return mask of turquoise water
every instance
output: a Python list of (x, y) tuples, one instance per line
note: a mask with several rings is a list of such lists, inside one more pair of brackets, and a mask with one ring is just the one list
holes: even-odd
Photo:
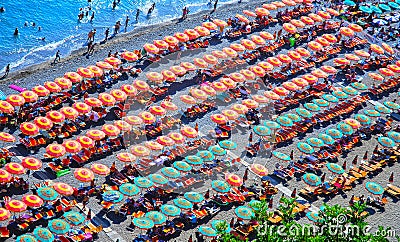
[[(112, 8), (113, 0), (94, 0), (90, 3), (85, 0), (1, 0), (0, 5), (5, 7), (6, 11), (0, 14), (0, 75), (7, 64), (11, 63), (12, 70), (20, 69), (30, 65), (39, 63), (54, 57), (56, 51), (60, 50), (63, 56), (86, 45), (87, 34), (93, 27), (97, 29), (95, 41), (103, 40), (105, 28), (110, 27), (110, 36), (113, 31), (112, 27), (118, 19), (124, 25), (127, 14), (131, 20), (128, 27), (128, 31), (134, 31), (135, 27), (158, 23), (181, 16), (183, 6), (188, 6), (192, 13), (213, 7), (208, 4), (209, 0), (156, 0), (152, 1), (146, 0), (121, 0), (114, 11)], [(77, 21), (80, 7), (87, 11), (90, 5), (92, 10), (82, 21)], [(151, 16), (147, 16), (147, 12), (153, 2), (157, 5)], [(134, 21), (137, 8), (141, 10), (138, 24)], [(15, 37), (13, 33), (17, 26), (19, 30), (19, 35)], [(88, 21), (93, 11), (95, 15), (93, 22)], [(232, 0), (219, 0), (219, 4), (226, 3)], [(33, 21), (37, 26), (32, 26)], [(40, 25), (41, 31), (37, 30)], [(45, 41), (41, 40), (45, 36)], [(28, 26), (23, 25), (27, 22)]]

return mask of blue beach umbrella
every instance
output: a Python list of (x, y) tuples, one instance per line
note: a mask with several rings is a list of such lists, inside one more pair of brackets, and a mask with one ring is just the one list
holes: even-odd
[(220, 180), (213, 180), (211, 183), (212, 188), (216, 191), (220, 193), (225, 193), (229, 192), (231, 187), (229, 185), (227, 182)]
[(70, 226), (65, 220), (59, 219), (54, 219), (50, 221), (49, 220), (48, 226), (49, 230), (54, 233), (60, 235), (65, 234), (70, 230)]
[(329, 106), (329, 102), (323, 99), (313, 99), (312, 102), (317, 105), (321, 107), (325, 107)]
[(311, 186), (319, 186), (321, 184), (321, 180), (320, 177), (312, 173), (307, 173), (302, 176), (304, 177), (302, 177), (305, 183)]
[(55, 188), (49, 187), (39, 187), (37, 191), (37, 195), (41, 198), (46, 201), (51, 201), (56, 200), (59, 194), (53, 189)]
[(318, 136), (318, 138), (322, 140), (325, 144), (329, 145), (334, 144), (335, 140), (329, 135), (322, 133), (321, 132)]
[(197, 156), (201, 157), (203, 160), (204, 161), (211, 161), (215, 159), (215, 158), (214, 154), (207, 150), (201, 150), (203, 151), (198, 151), (196, 155)]
[(249, 203), (249, 205), (254, 211), (258, 211), (259, 209), (258, 207), (261, 203), (261, 201), (257, 200), (251, 200)]
[(378, 14), (382, 14), (383, 13), (381, 9), (373, 5), (369, 7), (371, 8), (370, 9), (374, 12)]
[(343, 168), (344, 167), (342, 167), (339, 165), (335, 163), (327, 163), (326, 166), (328, 169), (329, 170), (334, 173), (337, 174), (343, 174), (345, 172)]
[(125, 183), (119, 186), (119, 191), (123, 194), (129, 196), (133, 196), (138, 194), (139, 192), (140, 194), (140, 189), (135, 185), (131, 183)]
[(302, 120), (300, 116), (296, 114), (292, 113), (289, 113), (285, 115), (286, 117), (290, 119), (294, 122), (298, 122)]
[(34, 236), (27, 234), (23, 234), (25, 235), (21, 235), (16, 238), (16, 242), (37, 242), (37, 240)]
[(153, 186), (154, 184), (153, 182), (148, 179), (144, 177), (136, 177), (134, 180), (134, 184), (140, 188), (149, 188)]
[(304, 142), (300, 142), (297, 144), (297, 148), (302, 152), (306, 154), (312, 154), (314, 152), (314, 148), (308, 144)]
[(217, 236), (217, 231), (214, 229), (210, 227), (206, 226), (199, 226), (198, 228), (198, 232), (204, 236), (209, 237), (213, 237)]
[(344, 99), (348, 98), (348, 96), (345, 92), (341, 91), (335, 91), (331, 93), (333, 94), (332, 95), (340, 99)]
[(158, 184), (163, 185), (168, 183), (168, 179), (162, 175), (161, 174), (153, 173), (148, 175), (148, 179), (154, 183)]
[(55, 240), (54, 236), (49, 229), (45, 228), (38, 227), (34, 229), (33, 234), (37, 240), (38, 240), (42, 242), (53, 242)]
[(352, 7), (356, 5), (356, 3), (350, 0), (346, 0), (342, 3), (344, 4)]
[(266, 136), (271, 134), (271, 130), (268, 127), (260, 125), (258, 125), (254, 127), (253, 130), (257, 135), (262, 136)]
[(381, 113), (387, 114), (391, 113), (391, 110), (383, 105), (375, 105), (374, 108), (375, 110)]
[(308, 212), (306, 215), (307, 217), (310, 221), (318, 223), (322, 221), (322, 220), (321, 216), (320, 218), (317, 212)]
[(276, 119), (276, 123), (277, 122), (282, 126), (286, 127), (290, 127), (293, 126), (293, 121), (289, 118), (284, 116), (280, 116)]
[(104, 201), (108, 202), (117, 203), (121, 202), (124, 198), (123, 194), (121, 192), (112, 190), (110, 191), (105, 191), (102, 195)]
[(395, 131), (389, 131), (387, 134), (388, 137), (397, 143), (400, 143), (400, 133)]
[(381, 116), (380, 112), (376, 111), (377, 110), (368, 109), (367, 110), (363, 110), (364, 114), (371, 117), (377, 117)]
[(227, 153), (227, 151), (218, 145), (213, 145), (215, 146), (210, 146), (208, 149), (209, 151), (215, 155), (220, 156), (226, 155)]
[(321, 108), (317, 105), (313, 103), (305, 103), (304, 106), (307, 110), (314, 112), (317, 112), (321, 110)]
[(254, 213), (251, 208), (250, 208), (246, 206), (240, 206), (235, 209), (235, 214), (240, 218), (246, 220), (250, 220), (254, 215)]
[(271, 153), (274, 154), (272, 155), (279, 159), (285, 161), (289, 161), (291, 160), (290, 156), (281, 152), (275, 151)]
[(322, 99), (323, 99), (329, 102), (334, 103), (338, 102), (339, 100), (338, 98), (330, 94), (324, 94), (323, 96), (322, 94)]
[(368, 88), (369, 87), (364, 84), (359, 82), (354, 82), (350, 84), (352, 87), (358, 90), (367, 90)]
[(281, 128), (281, 125), (278, 123), (274, 121), (268, 120), (266, 121), (264, 121), (263, 126), (265, 126), (271, 129), (277, 129)]
[(181, 198), (177, 198), (173, 200), (173, 203), (178, 207), (182, 209), (189, 209), (193, 208), (193, 204), (189, 201), (187, 199)]
[(312, 138), (308, 138), (306, 141), (308, 144), (314, 147), (321, 147), (325, 145), (323, 140), (322, 140), (318, 138), (310, 137)]
[(169, 178), (175, 179), (181, 176), (181, 173), (176, 169), (172, 167), (165, 167), (161, 169), (161, 173), (165, 176)]
[(368, 191), (375, 195), (379, 195), (383, 194), (384, 190), (384, 188), (380, 185), (374, 182), (367, 182), (365, 186), (367, 190)]
[(361, 125), (370, 125), (371, 123), (371, 119), (367, 116), (362, 114), (358, 114), (354, 116), (357, 121), (360, 122)]
[(398, 3), (392, 2), (388, 2), (388, 5), (392, 8), (396, 9), (400, 9), (400, 5)]
[(354, 133), (354, 131), (352, 127), (350, 125), (343, 122), (340, 122), (337, 126), (338, 130), (340, 130), (343, 134), (348, 135), (350, 135)]
[(174, 205), (164, 204), (160, 207), (160, 211), (166, 215), (167, 216), (171, 217), (175, 217), (181, 214), (181, 209)]
[(173, 163), (173, 167), (178, 170), (183, 172), (187, 172), (191, 170), (192, 170), (192, 166), (187, 163), (188, 162), (182, 161), (176, 161)]
[(152, 220), (148, 218), (134, 218), (132, 221), (133, 225), (141, 229), (150, 229), (154, 227), (154, 223), (153, 220)]
[(392, 10), (388, 5), (384, 4), (380, 4), (378, 5), (379, 7), (380, 8), (385, 11), (391, 11)]
[(385, 106), (389, 108), (394, 110), (398, 110), (400, 109), (400, 105), (391, 101), (387, 101), (383, 103)]
[(335, 139), (339, 139), (343, 137), (343, 133), (340, 131), (336, 129), (327, 129), (325, 133)]
[(365, 13), (371, 14), (372, 12), (372, 10), (367, 6), (363, 6), (359, 7), (360, 10)]
[(195, 165), (202, 165), (204, 161), (203, 160), (201, 157), (193, 155), (192, 155), (185, 157), (185, 161), (190, 164)]
[(347, 94), (350, 95), (358, 95), (359, 93), (357, 90), (350, 86), (347, 86), (343, 88), (342, 91)]
[(204, 196), (201, 194), (197, 192), (186, 192), (184, 195), (185, 198), (189, 201), (195, 203), (199, 203), (203, 201), (204, 200)]
[(389, 148), (391, 148), (395, 146), (395, 142), (391, 139), (387, 137), (381, 136), (382, 137), (378, 137), (378, 142), (383, 146)]
[(163, 213), (156, 211), (151, 211), (146, 213), (145, 217), (151, 220), (152, 220), (155, 225), (160, 225), (166, 222), (166, 217)]
[(81, 213), (73, 211), (69, 211), (71, 212), (67, 212), (63, 214), (65, 221), (66, 221), (71, 224), (75, 226), (77, 226), (81, 224), (85, 221), (85, 218)]
[(225, 222), (226, 226), (226, 228), (225, 232), (228, 233), (231, 231), (231, 227), (230, 227), (229, 223), (228, 223), (224, 220), (214, 220), (211, 222), (211, 226), (214, 230), (218, 230), (218, 227), (220, 224)]
[(296, 108), (295, 110), (298, 115), (305, 118), (311, 118), (313, 116), (311, 112), (310, 113), (307, 109), (301, 108)]
[(222, 148), (229, 150), (235, 150), (237, 148), (237, 144), (235, 142), (228, 140), (222, 140), (224, 141), (220, 141), (219, 144)]

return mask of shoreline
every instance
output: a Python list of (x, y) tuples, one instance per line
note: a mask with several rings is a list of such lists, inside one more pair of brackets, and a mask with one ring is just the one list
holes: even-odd
[[(101, 40), (95, 42), (97, 47), (92, 55), (88, 57), (86, 56), (87, 48), (83, 47), (73, 51), (65, 57), (61, 56), (61, 60), (55, 64), (53, 63), (54, 57), (46, 61), (28, 66), (21, 69), (13, 70), (11, 69), (7, 77), (3, 79), (0, 78), (0, 85), (3, 85), (8, 82), (16, 82), (20, 79), (26, 78), (39, 72), (45, 70), (53, 69), (68, 64), (71, 60), (76, 60), (80, 61), (83, 56), (85, 59), (92, 60), (92, 64), (99, 60), (100, 57), (99, 52), (104, 52), (102, 59), (106, 58), (108, 50), (112, 48), (115, 50), (127, 49), (132, 51), (140, 46), (140, 50), (143, 45), (133, 44), (131, 48), (119, 48), (119, 46), (126, 46), (130, 40), (135, 41), (136, 38), (157, 33), (163, 33), (158, 35), (161, 39), (165, 36), (170, 34), (164, 34), (172, 29), (176, 32), (182, 32), (189, 27), (176, 28), (175, 25), (181, 25), (185, 26), (190, 25), (195, 26), (199, 24), (196, 20), (206, 14), (210, 14), (212, 8), (208, 10), (204, 10), (188, 15), (188, 18), (182, 21), (180, 17), (176, 18), (160, 23), (137, 27), (130, 31), (126, 32), (122, 32), (117, 35), (113, 36), (105, 43)], [(219, 14), (227, 12), (231, 9), (243, 8), (243, 6), (252, 5), (259, 5), (259, 3), (245, 1), (238, 5), (235, 3), (228, 3), (222, 4), (216, 9), (218, 10), (211, 15), (216, 18)], [(152, 42), (153, 39), (149, 38), (147, 42)], [(67, 71), (74, 71), (72, 68)]]

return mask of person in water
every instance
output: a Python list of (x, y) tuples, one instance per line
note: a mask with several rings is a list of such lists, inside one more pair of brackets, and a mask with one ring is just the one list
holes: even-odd
[(107, 28), (104, 34), (105, 34), (105, 38), (104, 41), (105, 43), (108, 39), (109, 32), (109, 28)]
[(3, 78), (7, 77), (10, 71), (10, 64), (8, 64), (5, 69), (5, 72), (2, 78)]
[(114, 0), (113, 3), (112, 9), (114, 10), (116, 8), (117, 4), (116, 0)]
[(148, 11), (148, 15), (150, 15), (153, 11), (155, 8), (155, 4), (154, 1), (151, 7)]
[(125, 25), (125, 31), (126, 31), (130, 20), (129, 16), (126, 16)]
[(141, 10), (137, 9), (136, 14), (135, 21), (138, 22), (140, 11)]
[(0, 8), (0, 12), (5, 12), (5, 8), (3, 6), (1, 7)]
[(15, 36), (16, 36), (20, 33), (19, 32), (18, 28), (15, 28), (14, 35)]

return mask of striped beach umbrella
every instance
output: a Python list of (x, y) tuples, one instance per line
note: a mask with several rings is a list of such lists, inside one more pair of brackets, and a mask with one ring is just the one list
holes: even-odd
[(42, 206), (43, 204), (43, 200), (39, 197), (35, 195), (29, 194), (22, 196), (22, 201), (28, 206), (33, 208), (37, 208)]
[(110, 172), (110, 168), (107, 166), (103, 164), (97, 163), (93, 163), (91, 166), (91, 170), (96, 174), (104, 176), (107, 176)]
[(25, 122), (21, 124), (20, 123), (19, 129), (20, 127), (20, 130), (24, 135), (33, 136), (39, 133), (39, 129), (36, 124), (29, 122)]
[(11, 212), (18, 213), (26, 211), (27, 207), (27, 206), (24, 202), (17, 200), (10, 200), (5, 204), (5, 208)]
[(33, 157), (24, 157), (23, 159), (22, 157), (21, 165), (25, 168), (31, 170), (39, 170), (42, 166), (42, 162), (39, 160)]
[(74, 171), (74, 177), (78, 180), (82, 182), (90, 182), (94, 179), (94, 175), (92, 171), (86, 168), (79, 168)]
[(66, 150), (63, 145), (57, 144), (49, 144), (46, 148), (46, 152), (50, 157), (55, 158), (61, 157), (66, 154)]
[(329, 106), (329, 102), (323, 99), (313, 99), (312, 102), (317, 105), (321, 107), (325, 107)]
[(74, 191), (73, 187), (65, 183), (57, 182), (59, 183), (54, 183), (52, 187), (53, 187), (56, 192), (62, 195), (67, 196), (71, 196), (74, 192)]
[(400, 108), (400, 104), (394, 103), (396, 102), (389, 101), (385, 101), (383, 104), (388, 108), (395, 110), (399, 110)]
[(298, 122), (302, 120), (300, 116), (296, 114), (292, 113), (287, 113), (289, 114), (285, 114), (285, 118), (286, 117), (290, 119), (294, 122)]
[(268, 175), (268, 171), (266, 167), (260, 164), (252, 164), (250, 167), (251, 170), (258, 175), (262, 176), (266, 176)]
[[(7, 183), (11, 181), (12, 177), (12, 176), (8, 171), (1, 169), (0, 170), (0, 182), (3, 183)], [(1, 217), (0, 220), (1, 222)]]
[(131, 150), (130, 148), (132, 154), (136, 156), (142, 157), (147, 156), (150, 154), (150, 150), (146, 147), (141, 145), (136, 145), (132, 147), (131, 146)]
[(4, 208), (0, 208), (0, 221), (2, 221), (6, 220), (11, 217), (11, 214), (9, 210), (8, 212), (8, 210)]
[(359, 82), (354, 82), (350, 84), (352, 87), (358, 90), (367, 90), (368, 88), (369, 87), (364, 84)]
[(12, 174), (16, 175), (20, 175), (25, 173), (25, 169), (21, 164), (13, 162), (9, 162), (11, 163), (7, 163), (4, 167), (6, 171)]
[(9, 142), (11, 143), (16, 141), (16, 138), (12, 135), (8, 133), (4, 132), (0, 132), (0, 140), (4, 142)]
[(102, 195), (103, 200), (107, 202), (117, 203), (121, 203), (119, 202), (123, 201), (124, 197), (122, 193), (118, 191), (112, 190), (108, 190), (110, 191), (105, 191)]
[(308, 110), (313, 112), (317, 112), (321, 110), (321, 108), (317, 105), (313, 103), (305, 103), (304, 106), (304, 108)]
[(238, 175), (231, 173), (226, 173), (225, 175), (225, 179), (229, 185), (230, 184), (232, 186), (241, 186), (243, 183), (243, 179), (238, 176)]

